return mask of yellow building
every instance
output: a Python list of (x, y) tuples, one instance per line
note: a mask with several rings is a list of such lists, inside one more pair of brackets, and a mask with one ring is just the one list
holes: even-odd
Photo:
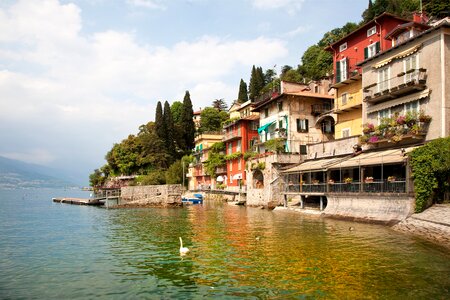
[(335, 95), (334, 113), (336, 114), (335, 137), (337, 139), (360, 135), (362, 134), (362, 84), (361, 75), (359, 74), (332, 86), (337, 90)]

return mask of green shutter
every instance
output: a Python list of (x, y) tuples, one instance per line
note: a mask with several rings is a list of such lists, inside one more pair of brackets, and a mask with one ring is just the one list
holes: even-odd
[(340, 67), (340, 63), (338, 60), (336, 63), (336, 83), (340, 82), (341, 80)]
[(367, 59), (368, 57), (368, 47), (365, 47), (364, 50), (364, 59)]
[(376, 53), (379, 53), (380, 51), (380, 42), (377, 42), (375, 46), (376, 48)]
[(305, 125), (306, 129), (305, 127), (305, 132), (309, 132), (309, 130), (308, 119), (305, 119)]

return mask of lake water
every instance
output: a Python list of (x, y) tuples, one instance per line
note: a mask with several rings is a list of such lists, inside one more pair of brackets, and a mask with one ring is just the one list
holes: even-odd
[[(450, 254), (448, 250), (417, 238), (398, 233), (386, 227), (310, 217), (295, 213), (271, 211), (233, 206), (216, 202), (176, 209), (132, 209), (110, 210), (101, 208), (52, 203), (51, 198), (59, 196), (87, 197), (88, 193), (79, 191), (49, 190), (13, 190), (0, 192), (0, 298), (14, 299), (21, 298), (33, 299), (96, 298), (120, 299), (127, 298), (167, 299), (234, 298), (262, 299), (448, 299), (450, 294)], [(185, 245), (192, 251), (182, 258), (179, 254), (179, 236), (183, 237)]]

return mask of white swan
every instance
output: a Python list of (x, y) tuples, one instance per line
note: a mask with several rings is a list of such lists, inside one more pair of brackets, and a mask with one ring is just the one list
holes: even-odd
[(179, 237), (180, 243), (180, 254), (185, 254), (189, 252), (190, 251), (189, 248), (185, 247), (183, 247), (183, 242), (181, 237)]

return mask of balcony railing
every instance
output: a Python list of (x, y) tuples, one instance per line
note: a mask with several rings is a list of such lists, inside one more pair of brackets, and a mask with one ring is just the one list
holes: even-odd
[(358, 80), (360, 78), (361, 74), (361, 70), (355, 67), (356, 68), (349, 69), (345, 74), (345, 77), (344, 77), (342, 72), (341, 72), (338, 77), (337, 74), (334, 76), (333, 85), (338, 85), (347, 83), (354, 80)]
[(406, 193), (406, 179), (398, 179), (396, 180), (377, 180), (370, 182), (361, 182), (357, 181), (353, 182), (340, 182), (328, 183), (298, 184), (285, 184), (284, 192), (293, 193), (323, 193), (321, 194), (330, 193), (402, 193)]
[(279, 130), (277, 131), (269, 132), (270, 139), (282, 138), (286, 138), (287, 137), (286, 130)]
[(242, 134), (240, 132), (236, 131), (234, 131), (230, 132), (224, 133), (224, 135), (222, 139), (224, 142), (242, 138)]
[(227, 172), (227, 168), (225, 167), (217, 167), (216, 170), (216, 174), (226, 174)]
[(378, 83), (375, 83), (365, 87), (363, 90), (364, 94), (364, 101), (374, 104), (380, 102), (385, 101), (406, 95), (418, 91), (426, 89), (426, 82), (427, 74), (426, 69), (412, 69), (406, 72), (401, 72), (394, 77)]
[(319, 115), (323, 113), (327, 112), (331, 110), (331, 104), (329, 103), (325, 103), (323, 104), (315, 104), (311, 105), (311, 111), (313, 115)]

